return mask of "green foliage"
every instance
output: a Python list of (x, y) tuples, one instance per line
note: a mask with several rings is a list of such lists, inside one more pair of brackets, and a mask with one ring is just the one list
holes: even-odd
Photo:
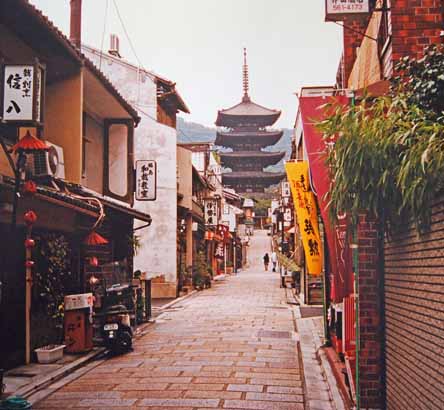
[(208, 264), (206, 258), (205, 253), (206, 252), (202, 249), (197, 252), (194, 263), (193, 268), (192, 278), (193, 286), (196, 288), (202, 288), (209, 283), (211, 286), (211, 279), (210, 272), (211, 274), (211, 269)]
[[(73, 276), (71, 270), (71, 250), (70, 245), (64, 235), (52, 233), (47, 233), (35, 237), (36, 243), (34, 258), (36, 263), (33, 283), (34, 297), (33, 303), (39, 308), (40, 314), (52, 319), (61, 337), (61, 332), (63, 324), (64, 310), (64, 297), (67, 291), (72, 285)], [(54, 342), (60, 342), (60, 340)]]
[(132, 235), (128, 235), (127, 238), (128, 243), (132, 250), (133, 254), (133, 255), (137, 255), (142, 246), (140, 235), (134, 234)]
[[(333, 180), (330, 192), (330, 216), (335, 219), (339, 213), (347, 212), (355, 223), (360, 212), (369, 211), (388, 227), (395, 228), (410, 219), (414, 220), (419, 231), (430, 224), (431, 212), (430, 203), (443, 186), (444, 158), (444, 123), (441, 119), (443, 113), (436, 111), (443, 108), (444, 100), (440, 101), (443, 90), (441, 82), (444, 78), (444, 55), (436, 47), (433, 52), (429, 50), (421, 60), (403, 59), (400, 64), (401, 75), (395, 79), (390, 96), (371, 99), (365, 98), (355, 105), (345, 108), (335, 107), (330, 117), (318, 124), (319, 129), (324, 133), (327, 143), (337, 136), (336, 144), (331, 144), (327, 162), (331, 169)], [(427, 73), (422, 73), (421, 68), (429, 67)], [(435, 89), (435, 85), (441, 87), (440, 91)], [(430, 93), (426, 92), (430, 84)]]
[(397, 92), (405, 93), (409, 104), (413, 104), (428, 112), (432, 117), (441, 117), (444, 110), (444, 68), (443, 47), (440, 45), (431, 45), (426, 48), (424, 52), (424, 57), (418, 60), (407, 56), (401, 59), (396, 66), (396, 70), (399, 74), (393, 81), (393, 90)]

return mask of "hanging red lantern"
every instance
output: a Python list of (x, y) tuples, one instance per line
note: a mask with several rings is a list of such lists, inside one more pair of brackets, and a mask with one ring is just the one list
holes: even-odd
[(33, 239), (29, 238), (25, 240), (25, 247), (28, 248), (33, 248), (35, 245), (35, 241)]
[(108, 244), (108, 240), (94, 231), (91, 231), (88, 236), (84, 239), (83, 243), (91, 246)]
[(26, 181), (23, 188), (24, 192), (27, 193), (33, 194), (37, 192), (37, 186), (35, 182), (31, 180), (27, 181)]
[(37, 216), (35, 212), (31, 210), (31, 211), (26, 212), (24, 215), (24, 220), (26, 225), (29, 226), (33, 225), (37, 220)]
[(28, 268), (32, 268), (34, 266), (35, 262), (31, 260), (27, 260), (25, 263), (25, 267)]
[(89, 264), (92, 266), (97, 267), (99, 263), (98, 260), (98, 258), (94, 256), (93, 256), (89, 258)]

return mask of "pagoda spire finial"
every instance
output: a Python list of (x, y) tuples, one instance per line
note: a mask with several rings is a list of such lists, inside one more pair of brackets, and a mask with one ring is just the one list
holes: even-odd
[(249, 91), (249, 75), (247, 61), (247, 51), (245, 47), (244, 46), (243, 53), (244, 58), (243, 69), (243, 89), (244, 93), (243, 97), (243, 101), (250, 101), (250, 98), (248, 93)]

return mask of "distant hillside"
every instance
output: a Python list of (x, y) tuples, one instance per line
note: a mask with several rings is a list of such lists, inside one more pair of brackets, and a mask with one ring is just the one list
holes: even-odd
[[(186, 121), (178, 116), (177, 128), (178, 130), (178, 139), (180, 143), (191, 142), (214, 142), (216, 137), (216, 128), (212, 127), (207, 127), (197, 123)], [(286, 155), (285, 159), (288, 159), (291, 151), (291, 139), (293, 131), (292, 129), (283, 129), (284, 134), (280, 141), (274, 146), (266, 149), (272, 151), (285, 151)], [(282, 161), (275, 166), (269, 168), (270, 171), (283, 171), (283, 163)]]

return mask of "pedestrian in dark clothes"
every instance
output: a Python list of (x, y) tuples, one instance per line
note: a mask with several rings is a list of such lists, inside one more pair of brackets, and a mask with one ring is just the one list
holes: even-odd
[(270, 260), (268, 253), (265, 253), (265, 254), (263, 258), (264, 265), (265, 271), (268, 271), (268, 268)]

